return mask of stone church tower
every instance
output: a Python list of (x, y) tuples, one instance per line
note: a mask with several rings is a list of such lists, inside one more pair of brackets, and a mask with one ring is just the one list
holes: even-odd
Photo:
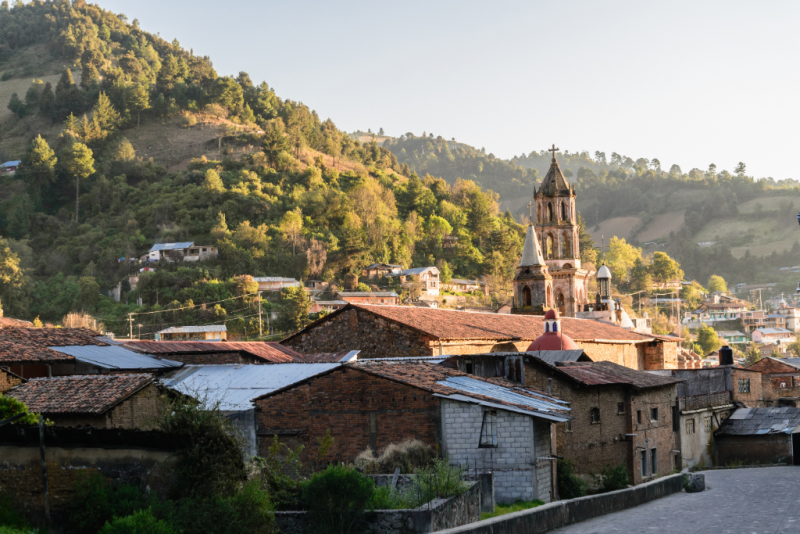
[(553, 278), (549, 273), (549, 269), (542, 255), (533, 224), (529, 223), (520, 262), (517, 268), (513, 283), (514, 299), (511, 313), (516, 314), (542, 315), (548, 310), (552, 308), (553, 298)]
[[(554, 153), (559, 149), (552, 147), (553, 156), (550, 167), (538, 191), (534, 187), (534, 203), (536, 210), (536, 228), (529, 226), (528, 233), (534, 232), (534, 242), (538, 248), (538, 243), (542, 244), (540, 255), (549, 269), (547, 274), (551, 279), (550, 285), (552, 293), (538, 301), (534, 299), (533, 306), (542, 305), (545, 309), (556, 308), (561, 316), (573, 317), (591, 303), (588, 297), (588, 286), (594, 270), (581, 268), (579, 244), (579, 228), (577, 223), (576, 196), (574, 188), (565, 180)], [(515, 307), (519, 307), (518, 291), (525, 291), (522, 286), (518, 287), (519, 268), (514, 283)], [(525, 251), (520, 266), (525, 261)], [(514, 313), (525, 313), (522, 309)]]

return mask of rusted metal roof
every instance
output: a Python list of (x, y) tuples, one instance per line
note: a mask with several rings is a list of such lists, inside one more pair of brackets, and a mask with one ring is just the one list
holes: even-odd
[(663, 376), (632, 369), (610, 362), (557, 362), (555, 368), (568, 376), (584, 385), (605, 385), (614, 384), (629, 385), (638, 389), (665, 386), (682, 382), (684, 380), (670, 376)]
[(297, 361), (301, 362), (305, 361), (302, 354), (275, 342), (222, 342), (186, 341), (142, 341), (135, 340), (126, 342), (126, 346), (130, 347), (138, 351), (151, 354), (211, 353), (234, 352), (244, 352), (270, 363), (285, 363)]

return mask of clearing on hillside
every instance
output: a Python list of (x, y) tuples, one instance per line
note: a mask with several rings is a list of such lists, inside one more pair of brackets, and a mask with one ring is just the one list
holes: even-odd
[(777, 210), (781, 208), (781, 204), (785, 204), (787, 201), (791, 202), (800, 209), (800, 196), (793, 191), (785, 191), (779, 196), (759, 197), (749, 201), (737, 205), (739, 213), (753, 213), (757, 211), (760, 204), (762, 211)]
[[(26, 93), (35, 79), (43, 81), (42, 87), (48, 82), (50, 82), (54, 91), (61, 76), (59, 73), (55, 75), (39, 76), (26, 78), (14, 79), (0, 82), (0, 121), (5, 121), (11, 119), (13, 114), (8, 108), (8, 104), (11, 98), (12, 94), (16, 92), (21, 100), (24, 100)], [(80, 72), (73, 72), (73, 78), (76, 84), (80, 84)]]
[(586, 229), (591, 234), (595, 244), (599, 246), (602, 238), (607, 245), (610, 238), (614, 236), (628, 240), (634, 227), (641, 223), (640, 217), (616, 217), (602, 221), (599, 225), (597, 225)]
[(648, 242), (669, 236), (671, 232), (678, 232), (683, 225), (685, 212), (680, 211), (670, 212), (658, 215), (653, 218), (642, 231), (637, 234), (636, 239), (640, 242)]

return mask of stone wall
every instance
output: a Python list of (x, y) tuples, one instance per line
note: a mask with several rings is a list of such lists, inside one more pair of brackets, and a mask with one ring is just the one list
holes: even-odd
[(582, 341), (576, 341), (576, 344), (585, 351), (592, 361), (609, 361), (632, 369), (641, 370), (645, 369), (644, 347), (644, 343), (601, 343)]
[[(367, 511), (363, 518), (366, 525), (364, 530), (369, 534), (423, 534), (466, 525), (480, 520), (480, 484), (470, 481), (469, 487), (464, 494), (446, 499), (437, 499), (416, 509), (386, 510)], [(310, 534), (312, 529), (307, 512), (298, 511), (294, 512), (275, 512), (276, 525), (282, 534)]]
[(318, 376), (285, 391), (256, 401), (259, 448), (263, 456), (276, 434), (282, 441), (289, 438), (306, 447), (304, 453), (305, 457), (316, 457), (319, 446), (317, 440), (330, 430), (334, 441), (324, 461), (329, 462), (339, 461), (352, 462), (359, 453), (369, 448), (377, 453), (391, 443), (398, 443), (408, 439), (417, 439), (438, 448), (440, 429), (439, 399), (422, 390), (343, 366), (331, 372)]
[[(547, 476), (542, 475), (542, 480), (549, 485), (548, 478), (552, 462), (543, 462), (541, 466), (536, 463), (533, 417), (496, 409), (497, 435), (497, 447), (479, 448), (482, 423), (487, 408), (472, 404), (442, 400), (443, 451), (451, 463), (461, 464), (480, 471), (491, 471), (494, 475), (495, 496), (498, 502), (512, 502), (518, 499), (529, 501), (544, 496), (549, 498), (550, 485), (537, 489), (537, 471), (544, 470), (548, 472)], [(544, 435), (538, 442), (542, 450), (547, 450), (546, 456), (550, 456), (549, 447), (550, 432), (548, 423), (541, 423)]]
[(742, 462), (746, 465), (761, 464), (784, 463), (791, 465), (793, 460), (792, 449), (792, 434), (782, 434), (748, 435), (716, 435), (715, 452), (715, 465), (724, 466), (736, 462)]
[(4, 393), (10, 389), (22, 383), (22, 379), (0, 368), (0, 394)]
[[(632, 433), (636, 434), (630, 443), (634, 462), (629, 472), (633, 474), (633, 483), (638, 484), (666, 474), (672, 471), (675, 466), (675, 457), (671, 450), (677, 450), (678, 444), (678, 438), (673, 429), (673, 408), (676, 404), (676, 385), (670, 385), (659, 388), (652, 388), (631, 393), (628, 412), (632, 426)], [(647, 468), (644, 475), (641, 468), (641, 453), (643, 449), (646, 454)], [(656, 449), (657, 470), (653, 473), (652, 466), (652, 448)], [(658, 409), (658, 420), (651, 420), (650, 411), (653, 407)], [(638, 412), (641, 412), (641, 424), (639, 421)]]

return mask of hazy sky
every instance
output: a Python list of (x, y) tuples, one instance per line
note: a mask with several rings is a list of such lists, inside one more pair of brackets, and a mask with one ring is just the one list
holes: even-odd
[(684, 171), (714, 163), (730, 172), (740, 160), (755, 177), (800, 178), (794, 142), (800, 121), (798, 52), (800, 48), (800, 2), (690, 1), (651, 2), (575, 1), (566, 2), (508, 1), (399, 2), (226, 0), (96, 0), (104, 8), (139, 19), (141, 27), (211, 58), (221, 76), (246, 70), (255, 82), (267, 81), (281, 97), (302, 101), (346, 131), (384, 128), (388, 135), (429, 132), (476, 146), (505, 158), (555, 145), (563, 149), (614, 152), (633, 157), (659, 158), (665, 168), (677, 162)]

